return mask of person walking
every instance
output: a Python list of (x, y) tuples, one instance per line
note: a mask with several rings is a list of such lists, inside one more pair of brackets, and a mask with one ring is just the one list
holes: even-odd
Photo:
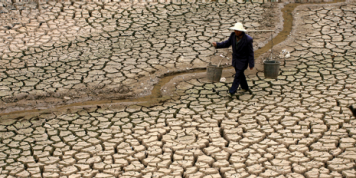
[(226, 41), (220, 42), (212, 42), (212, 45), (216, 48), (227, 48), (232, 46), (232, 65), (234, 68), (236, 73), (235, 74), (234, 80), (231, 87), (228, 92), (232, 95), (236, 93), (240, 84), (242, 91), (250, 91), (247, 82), (247, 81), (243, 71), (247, 69), (248, 65), (251, 71), (254, 67), (254, 59), (253, 42), (253, 38), (245, 33), (248, 30), (245, 30), (241, 22), (237, 22), (234, 26), (229, 29), (234, 30)]

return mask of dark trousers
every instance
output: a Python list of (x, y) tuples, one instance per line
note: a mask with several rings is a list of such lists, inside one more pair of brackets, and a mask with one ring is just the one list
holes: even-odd
[(240, 84), (241, 86), (241, 88), (247, 90), (249, 89), (246, 78), (244, 74), (244, 70), (237, 69), (235, 66), (236, 75), (235, 73), (235, 75), (233, 83), (229, 91), (231, 94), (236, 93), (236, 92), (238, 88)]

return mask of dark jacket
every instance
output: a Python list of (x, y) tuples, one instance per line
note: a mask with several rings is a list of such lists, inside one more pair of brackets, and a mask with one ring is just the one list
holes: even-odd
[(254, 59), (253, 42), (253, 38), (248, 35), (244, 33), (238, 45), (238, 49), (236, 49), (236, 39), (235, 34), (236, 33), (232, 32), (228, 40), (218, 43), (216, 48), (227, 48), (231, 46), (232, 44), (232, 64), (236, 69), (243, 70), (247, 69), (248, 65), (249, 65), (250, 69), (254, 67)]

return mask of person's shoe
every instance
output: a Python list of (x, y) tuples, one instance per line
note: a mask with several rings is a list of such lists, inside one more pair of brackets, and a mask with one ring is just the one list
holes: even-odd
[(249, 89), (245, 90), (247, 89), (242, 89), (243, 92), (249, 92), (249, 94), (252, 94), (252, 91)]
[(238, 91), (239, 92), (245, 92), (249, 90), (239, 88)]
[(249, 89), (240, 89), (237, 91), (241, 92), (246, 93), (244, 92), (249, 92), (249, 94), (252, 94), (252, 91)]
[(230, 93), (229, 90), (227, 90), (227, 94), (231, 96), (231, 97), (236, 93)]

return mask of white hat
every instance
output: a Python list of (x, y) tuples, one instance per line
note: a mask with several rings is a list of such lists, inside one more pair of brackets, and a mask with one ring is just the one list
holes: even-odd
[(231, 30), (235, 30), (245, 32), (248, 30), (244, 29), (244, 28), (241, 22), (236, 22), (238, 23), (234, 23), (236, 24), (232, 27), (230, 27)]

